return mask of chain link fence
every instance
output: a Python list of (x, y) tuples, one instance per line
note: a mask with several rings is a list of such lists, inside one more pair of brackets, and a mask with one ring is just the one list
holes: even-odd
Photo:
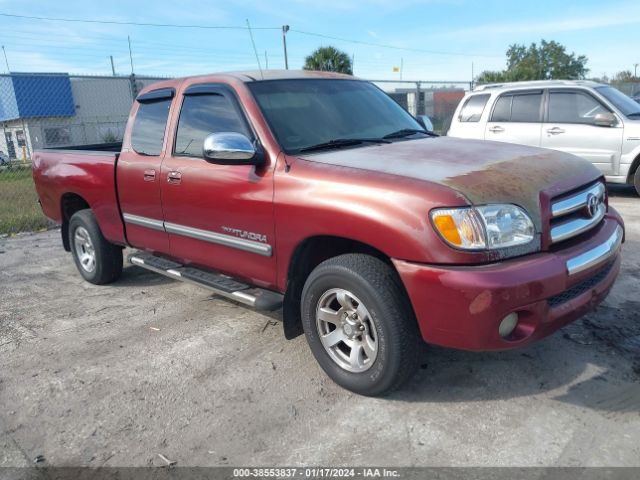
[(455, 110), (460, 101), (472, 87), (471, 82), (457, 81), (411, 81), (407, 80), (401, 81), (373, 80), (371, 81), (387, 93), (411, 113), (415, 116), (426, 115), (431, 119), (436, 133), (445, 135), (448, 130)]
[[(121, 76), (92, 76), (40, 73), (14, 73), (0, 75), (0, 121), (2, 128), (0, 135), (0, 235), (4, 235), (47, 228), (50, 224), (41, 213), (31, 175), (31, 156), (36, 149), (118, 142), (122, 140), (130, 108), (139, 91), (146, 86), (163, 79), (159, 77)], [(436, 133), (446, 134), (456, 107), (466, 92), (474, 86), (465, 81), (392, 80), (374, 80), (373, 83), (386, 92), (415, 116), (426, 115), (431, 119)], [(640, 82), (611, 84), (629, 96), (640, 95)]]
[[(14, 73), (0, 75), (0, 121), (2, 128), (0, 135), (0, 235), (4, 235), (47, 228), (51, 224), (41, 213), (31, 175), (31, 158), (34, 150), (45, 148), (61, 148), (71, 145), (85, 145), (118, 142), (122, 140), (130, 108), (139, 91), (145, 86), (164, 79), (159, 77), (121, 76), (92, 76), (46, 73)], [(469, 82), (395, 81), (373, 81), (414, 115), (427, 115), (432, 119), (436, 132), (445, 133), (456, 105), (470, 87)]]
[(121, 141), (132, 102), (142, 88), (163, 78), (155, 77), (136, 77), (85, 76), (61, 74), (14, 73), (9, 75), (0, 75), (0, 121), (2, 128), (0, 135), (0, 235), (4, 235), (47, 228), (51, 224), (43, 215), (39, 206), (31, 175), (31, 158), (34, 150), (45, 148), (60, 148), (71, 145), (110, 143)]

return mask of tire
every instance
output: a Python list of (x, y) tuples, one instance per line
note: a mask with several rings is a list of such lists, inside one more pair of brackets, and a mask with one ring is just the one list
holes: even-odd
[(302, 292), (301, 307), (302, 323), (309, 346), (321, 367), (334, 382), (355, 393), (368, 396), (380, 396), (397, 389), (413, 375), (417, 368), (423, 345), (412, 308), (397, 273), (388, 265), (376, 258), (361, 254), (346, 254), (325, 261), (314, 269), (306, 281)]
[(640, 195), (640, 165), (636, 170), (634, 176), (634, 186), (638, 195)]
[(123, 267), (123, 259), (122, 248), (107, 241), (104, 237), (91, 210), (87, 209), (76, 212), (69, 221), (69, 244), (77, 269), (85, 280), (93, 284), (99, 285), (111, 283), (121, 275)]

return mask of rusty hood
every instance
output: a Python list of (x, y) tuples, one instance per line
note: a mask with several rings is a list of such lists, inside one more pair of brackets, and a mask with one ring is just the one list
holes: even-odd
[(600, 177), (601, 173), (592, 164), (572, 155), (552, 150), (498, 142), (471, 140), (446, 137), (438, 137), (396, 142), (390, 144), (376, 145), (326, 152), (304, 156), (305, 160), (390, 174), (431, 182), (450, 187), (465, 197), (470, 204), (511, 203), (525, 208), (531, 216), (538, 231), (541, 231), (540, 191), (557, 191), (557, 185), (572, 185), (567, 190)]

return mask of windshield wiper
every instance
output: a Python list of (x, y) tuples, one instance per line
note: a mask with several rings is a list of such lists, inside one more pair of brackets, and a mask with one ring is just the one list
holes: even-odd
[(388, 134), (383, 137), (384, 139), (399, 138), (410, 136), (415, 134), (420, 133), (431, 136), (437, 136), (432, 133), (422, 129), (404, 128)]
[(337, 138), (339, 139), (334, 139), (324, 142), (299, 149), (298, 152), (306, 152), (330, 149), (337, 149), (343, 147), (353, 146), (368, 143), (384, 144), (391, 143), (389, 140), (378, 138)]
[(640, 116), (640, 111), (636, 112), (635, 112), (628, 114), (627, 113), (627, 117), (633, 117)]

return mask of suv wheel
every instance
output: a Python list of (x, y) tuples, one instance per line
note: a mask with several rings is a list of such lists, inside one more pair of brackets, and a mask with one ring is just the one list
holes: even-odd
[(86, 209), (76, 212), (69, 221), (69, 242), (75, 263), (80, 273), (84, 279), (93, 284), (106, 284), (114, 281), (121, 275), (123, 267), (123, 261), (122, 248), (108, 242), (102, 234), (91, 210)]
[(320, 264), (309, 276), (303, 289), (301, 306), (302, 320), (306, 338), (315, 357), (325, 372), (338, 384), (355, 393), (372, 396), (386, 394), (399, 387), (412, 376), (418, 365), (421, 342), (414, 314), (396, 272), (388, 265), (374, 257), (358, 254), (349, 254), (330, 259)]
[(634, 177), (634, 185), (637, 193), (640, 195), (640, 167), (638, 167), (635, 172)]

